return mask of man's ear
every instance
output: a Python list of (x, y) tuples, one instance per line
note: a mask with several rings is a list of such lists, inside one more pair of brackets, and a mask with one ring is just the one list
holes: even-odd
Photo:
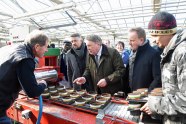
[(35, 44), (34, 47), (35, 50), (37, 51), (40, 46), (39, 44)]
[(145, 41), (144, 42), (144, 38), (140, 38), (140, 46), (142, 46)]

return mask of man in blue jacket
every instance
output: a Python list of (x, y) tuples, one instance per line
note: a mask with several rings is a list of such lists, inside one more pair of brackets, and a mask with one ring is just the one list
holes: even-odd
[(160, 87), (161, 85), (161, 80), (160, 61), (160, 56), (157, 50), (156, 50), (150, 46), (149, 42), (146, 38), (146, 35), (145, 30), (139, 27), (135, 27), (137, 28), (131, 28), (129, 31), (128, 37), (130, 46), (133, 53), (130, 57), (129, 62), (129, 84), (132, 91), (136, 90), (140, 88), (148, 88), (149, 90), (149, 91), (156, 87)]
[(30, 97), (34, 97), (38, 96), (43, 92), (46, 87), (46, 82), (43, 80), (39, 82), (36, 81), (34, 73), (35, 67), (35, 63), (34, 58), (37, 57), (41, 58), (47, 50), (48, 42), (48, 37), (40, 31), (36, 30), (35, 30), (26, 37), (25, 42), (24, 44), (14, 45), (10, 45), (0, 48), (0, 124), (11, 124), (11, 123), (10, 119), (6, 116), (6, 111), (12, 104), (17, 97), (20, 90), (23, 89), (26, 94)]

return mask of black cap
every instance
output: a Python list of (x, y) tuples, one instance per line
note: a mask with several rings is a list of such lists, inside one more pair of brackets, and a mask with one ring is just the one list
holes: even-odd
[(171, 14), (167, 12), (161, 11), (163, 12), (159, 12), (153, 16), (148, 25), (148, 32), (152, 35), (168, 35), (176, 33), (177, 29), (177, 26), (175, 17)]
[(63, 44), (70, 45), (71, 47), (72, 43), (70, 41), (66, 40), (65, 41), (64, 39)]
[(70, 43), (71, 45), (71, 42), (67, 40), (64, 40), (63, 43)]

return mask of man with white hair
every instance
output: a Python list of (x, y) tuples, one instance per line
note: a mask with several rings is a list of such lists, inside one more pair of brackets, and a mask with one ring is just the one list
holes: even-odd
[(47, 85), (45, 81), (43, 79), (39, 82), (37, 82), (34, 74), (35, 67), (35, 63), (36, 64), (34, 60), (35, 57), (41, 58), (43, 57), (45, 52), (47, 52), (48, 41), (49, 41), (48, 37), (42, 32), (38, 30), (36, 30), (32, 32), (26, 37), (24, 44), (14, 45), (10, 45), (0, 48), (0, 124), (11, 124), (10, 120), (6, 115), (6, 110), (12, 105), (14, 101), (18, 96), (19, 91), (23, 88), (24, 91), (28, 96), (33, 98), (38, 96), (43, 92)]
[(121, 57), (119, 53), (116, 49), (110, 48), (105, 45), (102, 44), (102, 39), (97, 35), (88, 35), (86, 38), (87, 41), (86, 42), (87, 49), (89, 53), (87, 58), (86, 67), (85, 71), (82, 77), (76, 78), (74, 81), (74, 83), (81, 85), (85, 83), (88, 79), (91, 79), (91, 82), (89, 82), (93, 88), (93, 90), (97, 92), (98, 94), (105, 93), (109, 93), (113, 95), (115, 93), (122, 90), (122, 77), (125, 71), (125, 68)]

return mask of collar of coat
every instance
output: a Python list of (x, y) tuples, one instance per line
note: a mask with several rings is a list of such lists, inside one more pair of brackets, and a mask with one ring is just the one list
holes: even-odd
[(26, 43), (24, 44), (27, 50), (31, 55), (34, 59), (35, 55), (34, 55), (32, 46), (28, 43)]
[(163, 52), (161, 56), (162, 60), (161, 59), (161, 64), (166, 62), (171, 56), (176, 47), (181, 43), (186, 40), (186, 30), (178, 30), (177, 32), (170, 41), (168, 45), (165, 47)]
[[(108, 56), (109, 54), (108, 49), (106, 45), (102, 44), (102, 51), (101, 56)], [(94, 55), (88, 54), (93, 58), (94, 58)]]
[[(70, 52), (72, 54), (77, 55), (74, 50), (74, 49), (71, 48), (67, 53)], [(85, 55), (87, 51), (87, 47), (85, 43), (83, 43), (85, 46), (83, 50), (85, 51), (83, 52), (84, 54)]]
[(147, 42), (143, 45), (138, 47), (137, 53), (138, 53), (146, 49), (150, 46), (149, 41), (148, 39)]

